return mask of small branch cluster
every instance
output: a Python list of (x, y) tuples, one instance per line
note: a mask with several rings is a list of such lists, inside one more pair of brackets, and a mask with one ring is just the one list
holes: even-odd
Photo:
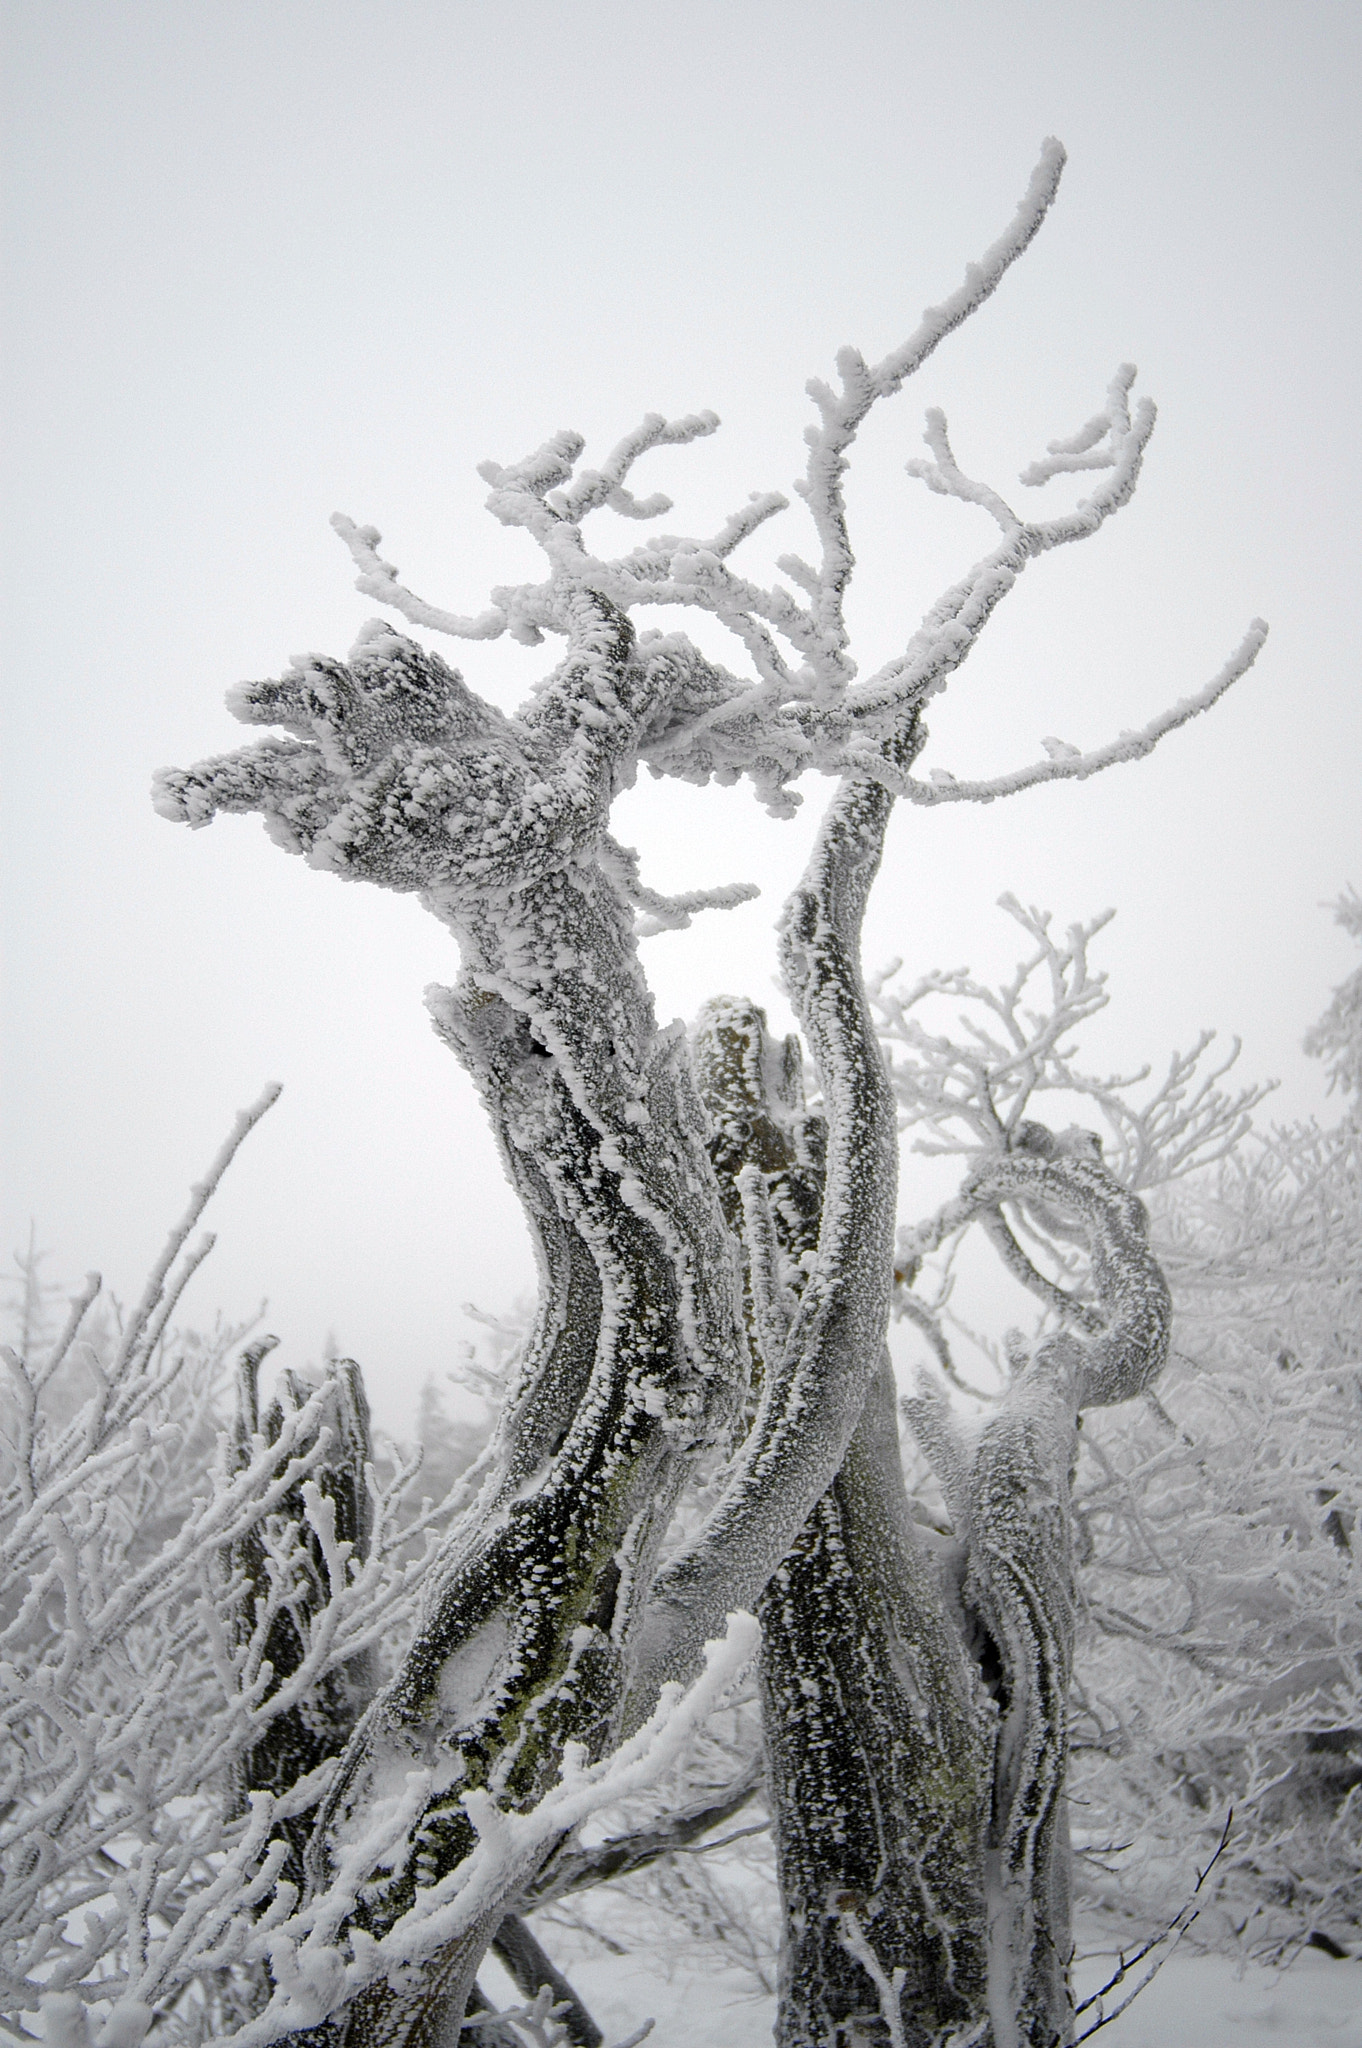
[[(647, 521), (672, 509), (662, 493), (635, 496), (628, 479), (643, 455), (710, 435), (720, 423), (711, 411), (671, 420), (651, 413), (595, 468), (581, 468), (583, 437), (564, 430), (517, 464), (482, 463), (493, 516), (530, 534), (548, 562), (547, 580), (496, 588), (489, 609), (463, 617), (413, 594), (379, 552), (380, 533), (339, 514), (332, 520), (359, 571), (358, 587), (419, 627), (477, 641), (505, 634), (531, 647), (549, 634), (567, 639), (570, 656), (538, 703), (505, 722), (470, 695), (459, 677), (385, 628), (366, 627), (348, 668), (311, 659), (282, 680), (236, 693), (232, 707), (248, 721), (285, 724), (305, 743), (301, 751), (277, 743), (158, 778), (156, 803), (166, 816), (201, 825), (218, 809), (262, 809), (282, 842), (315, 862), (410, 888), (431, 882), (429, 854), (399, 875), (355, 864), (359, 843), (375, 837), (377, 798), (387, 839), (396, 819), (448, 829), (441, 865), (487, 874), (508, 841), (522, 847), (545, 811), (564, 823), (550, 788), (606, 773), (615, 789), (642, 763), (658, 774), (731, 783), (747, 775), (774, 814), (787, 815), (799, 800), (790, 785), (808, 770), (868, 775), (916, 802), (987, 801), (1056, 777), (1084, 776), (1148, 752), (1164, 734), (1208, 706), (1253, 663), (1267, 629), (1257, 620), (1215, 680), (1142, 728), (1088, 753), (1047, 740), (1047, 761), (988, 783), (963, 783), (939, 769), (924, 783), (907, 774), (922, 707), (955, 673), (1030, 560), (1093, 534), (1131, 498), (1156, 414), (1148, 399), (1130, 408), (1133, 367), (1121, 366), (1096, 417), (1022, 474), (1032, 487), (1076, 471), (1104, 473), (1074, 511), (1028, 522), (991, 487), (960, 471), (940, 412), (928, 413), (928, 459), (907, 466), (934, 491), (981, 508), (999, 527), (999, 543), (933, 604), (901, 653), (863, 682), (850, 656), (844, 602), (853, 562), (842, 483), (857, 434), (875, 404), (896, 394), (945, 337), (982, 305), (1037, 232), (1056, 193), (1065, 153), (1048, 141), (1012, 224), (901, 346), (872, 365), (853, 347), (838, 352), (839, 388), (814, 378), (805, 476), (795, 485), (816, 530), (818, 560), (779, 556), (785, 583), (757, 584), (731, 566), (737, 547), (789, 503), (780, 493), (757, 493), (707, 538), (660, 535), (618, 558), (590, 549), (583, 526), (600, 509)], [(714, 616), (742, 646), (746, 677), (709, 662), (684, 636), (626, 632), (631, 687), (607, 680), (599, 658), (633, 612), (647, 607), (685, 608)], [(452, 775), (447, 750), (493, 747), (503, 766), (489, 784), (470, 789), (468, 766)], [(508, 754), (525, 755), (534, 802), (508, 804)], [(398, 744), (392, 713), (401, 705), (419, 752)], [(546, 757), (535, 736), (566, 744), (566, 758)], [(583, 728), (597, 743), (579, 760)], [(427, 705), (413, 726), (414, 696)]]
[[(1030, 948), (1007, 982), (993, 989), (963, 969), (927, 974), (905, 989), (892, 986), (899, 963), (893, 963), (870, 984), (870, 998), (899, 1101), (901, 1129), (915, 1131), (914, 1149), (926, 1155), (972, 1155), (1013, 1148), (1027, 1118), (1042, 1113), (1041, 1096), (1059, 1094), (1063, 1108), (1080, 1107), (1103, 1124), (1102, 1156), (1121, 1183), (1134, 1191), (1186, 1177), (1230, 1156), (1251, 1127), (1252, 1113), (1270, 1089), (1256, 1084), (1230, 1092), (1219, 1086), (1238, 1058), (1238, 1040), (1220, 1065), (1202, 1070), (1215, 1033), (1203, 1033), (1188, 1052), (1173, 1054), (1164, 1079), (1140, 1099), (1133, 1094), (1151, 1079), (1148, 1065), (1128, 1074), (1098, 1075), (1077, 1064), (1076, 1036), (1108, 1003), (1107, 975), (1090, 967), (1089, 946), (1115, 915), (1110, 910), (1055, 937), (1050, 916), (1004, 895), (998, 903), (1029, 939)], [(922, 1015), (950, 1007), (954, 1030), (930, 1030)]]

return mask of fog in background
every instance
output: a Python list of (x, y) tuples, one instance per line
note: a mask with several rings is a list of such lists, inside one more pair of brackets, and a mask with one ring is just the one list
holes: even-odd
[[(1229, 698), (1141, 763), (990, 806), (899, 812), (868, 922), (866, 961), (1007, 971), (1020, 940), (994, 903), (1004, 888), (1068, 921), (1119, 906), (1098, 948), (1115, 1000), (1088, 1043), (1093, 1064), (1161, 1063), (1205, 1025), (1242, 1035), (1244, 1077), (1281, 1076), (1280, 1114), (1332, 1113), (1299, 1040), (1353, 960), (1319, 902), (1362, 874), (1358, 802), (1358, 11), (1352, 4), (950, 4), (452, 0), (26, 2), (5, 7), (6, 301), (4, 1250), (36, 1234), (65, 1283), (93, 1265), (130, 1295), (236, 1111), (275, 1078), (285, 1093), (237, 1162), (210, 1217), (220, 1242), (184, 1305), (189, 1320), (267, 1308), (289, 1364), (317, 1358), (329, 1336), (364, 1363), (382, 1415), (401, 1424), (422, 1379), (453, 1362), (470, 1299), (499, 1312), (533, 1284), (527, 1239), (466, 1077), (428, 1028), (420, 991), (458, 972), (454, 943), (412, 900), (337, 881), (284, 856), (249, 819), (190, 834), (151, 813), (150, 772), (248, 741), (221, 697), (309, 648), (341, 655), (373, 610), (326, 520), (336, 508), (375, 525), (410, 586), (453, 611), (479, 611), (492, 585), (539, 575), (532, 544), (485, 514), (478, 459), (512, 460), (571, 425), (597, 460), (645, 410), (719, 412), (717, 437), (645, 458), (637, 485), (675, 498), (667, 530), (706, 534), (754, 489), (787, 488), (802, 468), (807, 376), (830, 373), (840, 343), (882, 355), (1007, 224), (1047, 132), (1065, 141), (1071, 161), (1051, 220), (992, 301), (865, 430), (851, 478), (857, 655), (866, 674), (900, 646), (938, 593), (993, 542), (990, 522), (905, 476), (929, 403), (945, 407), (961, 466), (1020, 498), (1016, 471), (1093, 412), (1116, 364), (1133, 358), (1161, 416), (1137, 497), (1095, 540), (1034, 563), (930, 718), (923, 764), (980, 777), (1039, 759), (1041, 734), (1091, 747), (1205, 684), (1261, 612), (1273, 637)], [(644, 943), (664, 1020), (722, 989), (753, 994), (787, 1029), (770, 932), (828, 791), (814, 783), (794, 824), (769, 821), (748, 792), (645, 784), (618, 803), (615, 828), (662, 890), (754, 879), (762, 899)], [(553, 662), (554, 648), (443, 644), (470, 682), (509, 709)], [(811, 539), (798, 505), (746, 546), (752, 574)], [(936, 1198), (909, 1166), (904, 1214)]]

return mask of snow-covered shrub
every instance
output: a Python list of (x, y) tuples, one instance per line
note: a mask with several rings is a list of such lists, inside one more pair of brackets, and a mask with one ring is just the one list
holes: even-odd
[[(357, 1714), (410, 1630), (420, 1589), (433, 1561), (437, 1514), (405, 1506), (418, 1461), (392, 1465), (382, 1485), (369, 1462), (363, 1398), (352, 1368), (334, 1363), (312, 1385), (290, 1375), (264, 1419), (255, 1414), (255, 1369), (275, 1340), (220, 1326), (209, 1339), (176, 1333), (170, 1318), (212, 1240), (184, 1246), (235, 1150), (277, 1091), (243, 1114), (167, 1243), (135, 1308), (120, 1316), (91, 1274), (58, 1335), (44, 1331), (29, 1263), (17, 1346), (4, 1346), (0, 1406), (0, 1991), (9, 2026), (23, 2034), (44, 2011), (49, 2036), (82, 2039), (84, 2009), (107, 2015), (102, 2040), (136, 2039), (153, 2020), (165, 2040), (212, 2038), (248, 2014), (256, 2001), (262, 1927), (299, 1880), (298, 1833)], [(233, 1353), (240, 1400), (230, 1413)]]

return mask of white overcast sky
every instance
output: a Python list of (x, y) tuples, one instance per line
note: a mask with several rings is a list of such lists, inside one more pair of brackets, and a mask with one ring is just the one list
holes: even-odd
[[(963, 465), (1005, 488), (1048, 440), (1088, 418), (1117, 362), (1133, 358), (1161, 416), (1137, 500), (1093, 542), (1036, 563), (932, 717), (927, 764), (975, 776), (1036, 759), (1041, 734), (1096, 745), (1208, 681), (1258, 612), (1274, 629), (1260, 664), (1223, 704), (1139, 764), (995, 805), (899, 815), (870, 918), (867, 959), (1005, 971), (1019, 950), (994, 901), (1005, 888), (1067, 921), (1118, 905), (1100, 953), (1116, 994), (1093, 1060), (1162, 1059), (1206, 1024), (1243, 1036), (1245, 1076), (1280, 1075), (1284, 1111), (1329, 1110), (1299, 1038), (1353, 961), (1319, 902), (1361, 876), (1357, 385), (1361, 14), (1354, 2), (754, 0), (368, 0), (28, 0), (5, 7), (6, 300), (5, 1249), (36, 1229), (63, 1281), (94, 1265), (128, 1295), (237, 1109), (274, 1078), (286, 1087), (214, 1205), (219, 1245), (185, 1307), (200, 1319), (268, 1304), (291, 1363), (317, 1357), (329, 1332), (366, 1365), (381, 1409), (396, 1418), (464, 1335), (463, 1301), (500, 1310), (530, 1283), (528, 1245), (464, 1076), (427, 1027), (421, 988), (457, 972), (452, 941), (413, 901), (340, 883), (282, 855), (250, 819), (191, 835), (151, 813), (150, 772), (244, 742), (222, 692), (311, 648), (342, 655), (371, 611), (326, 520), (335, 508), (382, 528), (385, 552), (431, 601), (474, 612), (492, 584), (536, 574), (528, 542), (487, 517), (476, 461), (515, 458), (564, 425), (602, 452), (646, 410), (720, 412), (718, 437), (653, 457), (640, 483), (675, 497), (670, 529), (706, 533), (752, 489), (786, 488), (802, 467), (805, 385), (846, 341), (882, 354), (1006, 224), (1047, 133), (1071, 155), (1051, 221), (992, 302), (868, 428), (851, 485), (862, 667), (894, 651), (941, 588), (990, 544), (987, 522), (905, 477), (929, 403), (945, 406)], [(723, 987), (775, 999), (770, 923), (799, 870), (821, 791), (793, 826), (769, 822), (746, 793), (646, 785), (616, 808), (656, 887), (758, 880), (762, 901), (646, 943), (664, 1020)], [(497, 645), (446, 649), (473, 683), (511, 706), (553, 655)], [(808, 545), (797, 509), (750, 561)]]

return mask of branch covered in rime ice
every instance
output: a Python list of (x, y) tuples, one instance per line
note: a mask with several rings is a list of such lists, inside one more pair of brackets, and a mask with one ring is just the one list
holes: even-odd
[(646, 1701), (664, 1673), (685, 1671), (725, 1597), (756, 1597), (841, 1465), (879, 1361), (888, 1309), (897, 1175), (894, 1112), (859, 973), (860, 921), (880, 859), (890, 804), (875, 785), (848, 780), (832, 802), (802, 883), (787, 909), (780, 937), (785, 983), (809, 1041), (828, 1111), (826, 1174), (817, 1247), (780, 1349), (772, 1342), (758, 1412), (706, 1528), (660, 1572), (641, 1623), (635, 1677), (637, 1696)]
[[(638, 501), (624, 483), (637, 458), (657, 446), (681, 444), (713, 432), (720, 422), (709, 412), (670, 422), (653, 413), (619, 443), (601, 470), (572, 475), (584, 445), (580, 436), (564, 431), (518, 465), (483, 464), (480, 471), (493, 488), (487, 507), (505, 524), (526, 527), (555, 570), (552, 582), (495, 591), (492, 611), (464, 620), (430, 606), (403, 588), (395, 570), (376, 555), (380, 535), (339, 516), (334, 522), (361, 570), (360, 589), (397, 607), (410, 621), (463, 637), (484, 638), (505, 631), (533, 646), (546, 631), (565, 632), (559, 585), (589, 580), (624, 611), (638, 603), (695, 605), (712, 612), (735, 634), (752, 662), (767, 709), (783, 701), (836, 697), (854, 676), (842, 603), (853, 565), (842, 488), (848, 452), (875, 401), (893, 396), (949, 334), (983, 304), (1036, 233), (1055, 195), (1065, 157), (1053, 140), (1045, 148), (1011, 227), (967, 270), (964, 283), (941, 304), (928, 309), (910, 339), (872, 366), (852, 347), (838, 353), (839, 392), (817, 379), (808, 384), (820, 421), (808, 430), (807, 475), (795, 488), (806, 501), (821, 546), (818, 568), (788, 556), (778, 565), (807, 596), (804, 604), (780, 585), (765, 589), (735, 575), (726, 564), (735, 547), (788, 502), (776, 493), (757, 494), (707, 541), (660, 538), (622, 559), (606, 562), (588, 554), (580, 531), (584, 517), (603, 506), (643, 520), (672, 509), (661, 493)], [(748, 711), (745, 691), (707, 707), (705, 723), (712, 732)]]
[[(1075, 1499), (1087, 1587), (1082, 1683), (1075, 1714), (1076, 1766), (1085, 1801), (1084, 1885), (1119, 1925), (1141, 1929), (1231, 1805), (1237, 1820), (1198, 1924), (1198, 1935), (1279, 1960), (1308, 1940), (1335, 1953), (1355, 1950), (1362, 1923), (1362, 1740), (1362, 1638), (1357, 1597), (1356, 1534), (1362, 1510), (1358, 1409), (1362, 1386), (1362, 1291), (1353, 1250), (1362, 1234), (1362, 1147), (1352, 1104), (1338, 1123), (1255, 1132), (1229, 1159), (1160, 1197), (1155, 1222), (1178, 1313), (1177, 1350), (1158, 1402), (1095, 1418), (1085, 1431)], [(1360, 1033), (1344, 1029), (1325, 1057), (1355, 1057)]]
[[(1238, 1057), (1238, 1042), (1220, 1062), (1202, 1071), (1214, 1034), (1203, 1032), (1188, 1052), (1173, 1055), (1161, 1083), (1151, 1086), (1148, 1066), (1130, 1074), (1094, 1074), (1077, 1056), (1077, 1035), (1108, 1004), (1107, 976), (1090, 965), (1089, 948), (1113, 913), (1070, 927), (1062, 941), (1052, 933), (1050, 916), (1003, 896), (1000, 905), (1032, 942), (1009, 981), (994, 989), (962, 969), (927, 974), (906, 988), (895, 986), (896, 962), (870, 982), (870, 999), (897, 1096), (901, 1128), (915, 1132), (914, 1149), (930, 1156), (960, 1155), (980, 1165), (1026, 1147), (1028, 1129), (1049, 1095), (1063, 1111), (1098, 1117), (1104, 1131), (1071, 1142), (1096, 1148), (1109, 1172), (1131, 1193), (1199, 1175), (1232, 1155), (1251, 1130), (1253, 1112), (1271, 1089), (1260, 1085), (1228, 1090), (1221, 1085)], [(910, 1292), (924, 1261), (943, 1251), (977, 1220), (1014, 1276), (1047, 1306), (1089, 1333), (1099, 1328), (1081, 1232), (1052, 1207), (987, 1187), (987, 1177), (971, 1181), (933, 1216), (898, 1232), (896, 1312), (922, 1324), (939, 1355), (946, 1340), (928, 1302)], [(938, 1274), (938, 1289), (949, 1286), (948, 1267)]]
[[(552, 1988), (544, 1985), (531, 2004), (472, 2014), (465, 2022), (465, 2029), (474, 2030), (473, 2038), (480, 2042), (528, 2042), (535, 2048), (563, 2048), (575, 2038), (564, 2021), (565, 2005), (553, 2002)], [(638, 2048), (651, 2032), (654, 2023), (650, 2018), (614, 2048)]]
[[(1196, 1939), (1280, 1959), (1306, 1939), (1347, 1953), (1362, 1925), (1362, 1855), (1357, 1777), (1362, 1675), (1354, 1550), (1362, 1492), (1356, 1445), (1362, 1298), (1350, 1250), (1362, 1232), (1362, 1178), (1355, 1113), (1336, 1126), (1256, 1131), (1251, 1119), (1264, 1090), (1221, 1091), (1218, 1072), (1197, 1080), (1198, 1047), (1171, 1063), (1169, 1081), (1141, 1105), (1146, 1072), (1103, 1080), (1081, 1063), (1073, 1041), (1108, 998), (1087, 948), (1103, 918), (1053, 939), (1047, 918), (1003, 900), (1036, 944), (1003, 989), (989, 991), (961, 970), (874, 997), (906, 1124), (932, 1133), (922, 1149), (964, 1153), (972, 1168), (963, 1196), (900, 1241), (900, 1297), (940, 1339), (955, 1307), (938, 1277), (935, 1312), (908, 1291), (931, 1282), (935, 1242), (955, 1247), (971, 1223), (1011, 1238), (1009, 1265), (1044, 1309), (1034, 1348), (1014, 1337), (1003, 1391), (961, 1413), (929, 1387), (913, 1406), (913, 1421), (940, 1478), (957, 1538), (977, 1514), (979, 1459), (1048, 1355), (1071, 1372), (1107, 1319), (1075, 1211), (1033, 1191), (990, 1213), (991, 1173), (1035, 1148), (1037, 1095), (1048, 1089), (1107, 1125), (1106, 1155), (1149, 1196), (1154, 1251), (1171, 1284), (1175, 1317), (1172, 1358), (1155, 1395), (1085, 1413), (1072, 1496), (1076, 1662), (1069, 1718), (1078, 1892), (1126, 1950), (1163, 1935), (1166, 1899), (1191, 1890), (1195, 1860), (1214, 1856), (1214, 1880), (1198, 1890)], [(1319, 1050), (1345, 1062), (1357, 1042), (1345, 1000), (1335, 999), (1338, 1035)], [(955, 1028), (926, 1029), (919, 1014), (944, 1000)], [(981, 1602), (988, 1583), (967, 1537), (972, 1598)], [(1074, 1129), (1055, 1144), (1083, 1160), (1084, 1134)], [(1237, 1814), (1232, 1840), (1216, 1844), (1228, 1806)]]
[(745, 1809), (762, 1788), (764, 1777), (759, 1756), (754, 1756), (728, 1784), (670, 1807), (647, 1823), (586, 1847), (570, 1838), (541, 1871), (526, 1893), (526, 1904), (537, 1910), (575, 1892), (620, 1878), (693, 1845)]
[(1256, 619), (1233, 654), (1205, 689), (1181, 700), (1137, 731), (1123, 731), (1116, 740), (1085, 753), (1057, 739), (1044, 740), (1049, 759), (988, 781), (963, 781), (941, 769), (932, 770), (932, 780), (926, 783), (907, 777), (894, 777), (891, 770), (877, 765), (874, 772), (892, 788), (913, 803), (926, 806), (962, 801), (986, 803), (1050, 781), (1086, 778), (1106, 768), (1147, 756), (1164, 736), (1212, 706), (1252, 666), (1268, 635), (1267, 623)]
[[(999, 903), (1033, 943), (1011, 978), (996, 989), (976, 980), (967, 969), (929, 973), (907, 988), (894, 987), (895, 963), (871, 984), (871, 1001), (897, 1096), (901, 1128), (922, 1132), (913, 1148), (930, 1156), (963, 1155), (970, 1169), (959, 1192), (933, 1214), (897, 1233), (895, 1312), (921, 1327), (948, 1379), (963, 1389), (946, 1336), (954, 1251), (977, 1222), (1011, 1275), (1053, 1316), (1103, 1349), (1111, 1343), (1112, 1282), (1103, 1245), (1117, 1217), (1128, 1269), (1124, 1302), (1155, 1299), (1145, 1292), (1170, 1249), (1161, 1242), (1157, 1262), (1148, 1248), (1144, 1210), (1135, 1193), (1204, 1175), (1242, 1147), (1267, 1088), (1253, 1085), (1229, 1092), (1220, 1085), (1238, 1057), (1238, 1042), (1218, 1065), (1200, 1070), (1215, 1034), (1203, 1033), (1188, 1052), (1173, 1055), (1162, 1083), (1148, 1089), (1151, 1069), (1116, 1075), (1095, 1074), (1078, 1059), (1077, 1035), (1108, 1004), (1107, 976), (1091, 966), (1089, 947), (1113, 913), (1070, 927), (1062, 942), (1052, 934), (1050, 916), (1004, 896)], [(1057, 1137), (1034, 1117), (1048, 1094), (1065, 1109), (1099, 1117), (1104, 1134), (1074, 1126)]]
[[(1362, 968), (1357, 969), (1337, 988), (1328, 1009), (1307, 1035), (1304, 1044), (1306, 1051), (1325, 1060), (1329, 1070), (1331, 1087), (1362, 1096)], [(1350, 886), (1332, 905), (1335, 921), (1357, 941), (1362, 941), (1362, 897)]]
[(367, 1833), (350, 1843), (331, 1884), (295, 1914), (261, 1933), (257, 1950), (267, 1952), (276, 1987), (267, 2009), (234, 2036), (242, 2048), (264, 2048), (298, 2029), (316, 2026), (358, 1991), (393, 1972), (430, 1959), (478, 1923), (490, 1904), (523, 1887), (555, 1843), (590, 1815), (654, 1781), (749, 1664), (756, 1645), (756, 1625), (750, 1616), (732, 1615), (723, 1640), (706, 1645), (703, 1673), (687, 1691), (668, 1685), (651, 1718), (609, 1758), (592, 1766), (575, 1743), (565, 1747), (558, 1783), (527, 1813), (506, 1812), (480, 1790), (462, 1794), (477, 1844), (455, 1870), (430, 1886), (418, 1887), (411, 1906), (380, 1941), (351, 1926), (347, 1953), (336, 1944), (369, 1871), (410, 1853), (410, 1837), (430, 1790), (430, 1773), (409, 1772), (405, 1785), (374, 1811)]
[(1069, 1490), (1082, 1408), (1126, 1401), (1151, 1387), (1166, 1360), (1171, 1316), (1167, 1287), (1149, 1248), (1145, 1205), (1117, 1182), (1075, 1132), (1065, 1141), (1029, 1123), (1015, 1151), (989, 1159), (967, 1180), (960, 1207), (977, 1214), (1007, 1197), (1075, 1218), (1087, 1239), (1099, 1321), (1086, 1339), (1064, 1329), (1014, 1353), (1012, 1379), (977, 1427), (963, 1421), (943, 1384), (925, 1372), (902, 1412), (939, 1480), (964, 1564), (962, 1602), (997, 1660), (999, 1717), (990, 1841), (989, 2009), (1012, 2018), (1015, 2041), (1063, 2038), (1072, 2003), (1068, 1983), (1069, 1848), (1065, 1793), (1075, 1605)]
[[(1258, 622), (1210, 688), (1114, 743), (1083, 756), (1055, 742), (1053, 760), (990, 784), (912, 781), (897, 756), (927, 699), (947, 683), (1031, 558), (1091, 535), (1131, 497), (1154, 420), (1152, 404), (1129, 405), (1133, 369), (1123, 365), (1097, 418), (1024, 474), (1031, 485), (1074, 470), (1105, 470), (1102, 480), (1073, 512), (1026, 522), (994, 490), (958, 470), (942, 416), (928, 414), (929, 461), (908, 466), (934, 490), (981, 507), (1001, 529), (1000, 543), (930, 608), (903, 652), (867, 681), (857, 682), (843, 606), (853, 564), (842, 485), (852, 445), (875, 403), (893, 396), (947, 335), (990, 296), (1040, 226), (1057, 188), (1064, 152), (1048, 143), (1012, 225), (903, 345), (872, 365), (851, 347), (838, 354), (839, 389), (814, 379), (808, 387), (817, 409), (800, 494), (819, 540), (815, 565), (787, 553), (777, 564), (793, 586), (755, 584), (730, 566), (741, 541), (787, 506), (779, 493), (757, 494), (715, 534), (702, 539), (661, 536), (617, 559), (590, 552), (583, 523), (602, 507), (645, 520), (671, 508), (660, 493), (636, 498), (626, 483), (636, 462), (654, 450), (708, 436), (719, 424), (711, 412), (670, 421), (652, 413), (595, 469), (581, 469), (582, 437), (563, 431), (518, 464), (483, 463), (494, 517), (525, 530), (547, 558), (548, 580), (497, 589), (491, 609), (462, 618), (415, 597), (378, 553), (379, 534), (339, 515), (334, 522), (360, 570), (359, 587), (419, 626), (477, 640), (504, 633), (532, 647), (548, 633), (568, 640), (569, 662), (512, 721), (490, 711), (441, 662), (371, 624), (357, 643), (348, 668), (311, 656), (280, 683), (250, 686), (231, 699), (240, 717), (288, 727), (303, 748), (271, 740), (247, 754), (160, 776), (156, 802), (165, 815), (201, 825), (218, 809), (262, 809), (281, 843), (340, 873), (372, 873), (357, 844), (371, 835), (374, 801), (454, 840), (442, 852), (485, 873), (468, 826), (494, 802), (498, 845), (539, 827), (569, 759), (553, 756), (584, 724), (611, 745), (589, 749), (618, 789), (639, 765), (693, 782), (750, 780), (775, 814), (788, 814), (800, 799), (790, 785), (807, 771), (864, 773), (923, 803), (1009, 794), (1039, 780), (1090, 773), (1141, 753), (1218, 696), (1251, 662), (1265, 631)], [(689, 607), (714, 615), (739, 641), (749, 673), (729, 673), (681, 636), (623, 628), (630, 613), (647, 606)], [(533, 803), (508, 807), (504, 775), (494, 792), (473, 792), (440, 756), (487, 742), (525, 752)], [(632, 671), (627, 691), (581, 671), (571, 656), (589, 618), (622, 635), (618, 652)], [(424, 863), (388, 886), (421, 887), (434, 879)], [(404, 729), (418, 753), (397, 744)]]

